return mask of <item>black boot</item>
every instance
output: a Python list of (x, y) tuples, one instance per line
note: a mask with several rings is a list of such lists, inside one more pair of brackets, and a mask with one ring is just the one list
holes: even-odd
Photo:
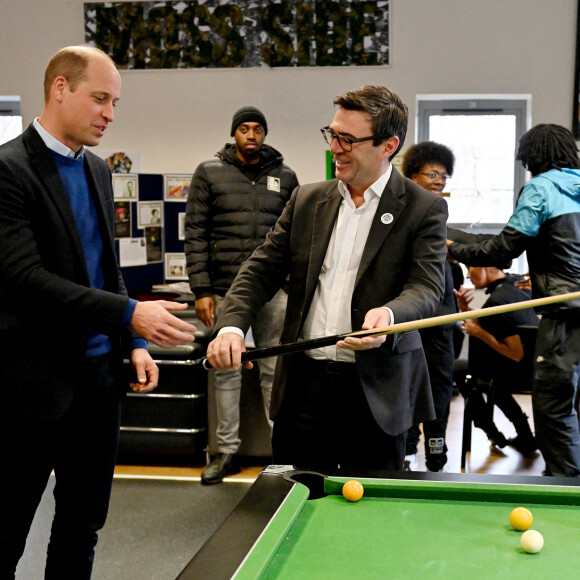
[(492, 409), (484, 399), (481, 391), (473, 391), (470, 396), (471, 411), (472, 413), (474, 426), (483, 430), (492, 444), (497, 447), (502, 448), (508, 446), (508, 441), (503, 434), (499, 431), (492, 418)]
[(507, 446), (509, 442), (504, 435), (500, 432), (495, 424), (492, 422), (486, 425), (484, 429), (488, 438), (493, 445), (499, 448), (503, 448)]
[(532, 433), (529, 425), (527, 416), (522, 413), (522, 416), (513, 422), (516, 429), (517, 435), (515, 438), (509, 440), (509, 445), (517, 450), (524, 455), (528, 455), (534, 452), (538, 449), (533, 433)]
[(234, 474), (240, 472), (240, 467), (235, 454), (223, 453), (218, 453), (211, 462), (203, 471), (201, 477), (201, 483), (205, 485), (211, 485), (221, 483), (225, 476)]

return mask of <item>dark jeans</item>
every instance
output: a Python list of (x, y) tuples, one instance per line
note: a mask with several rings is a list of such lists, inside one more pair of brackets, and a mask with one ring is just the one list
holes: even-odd
[(8, 415), (5, 409), (0, 413), (0, 463), (7, 472), (0, 480), (0, 580), (13, 578), (18, 561), (23, 553), (30, 526), (52, 470), (55, 474), (55, 511), (48, 548), (45, 579), (73, 578), (77, 580), (90, 579), (98, 530), (104, 525), (107, 514), (114, 470), (120, 423), (120, 399), (111, 375), (109, 355), (86, 361), (85, 382), (79, 385), (72, 405), (61, 419), (50, 422), (40, 422), (32, 419)]
[(349, 472), (354, 473), (358, 470), (398, 470), (402, 468), (405, 448), (405, 433), (394, 437), (386, 434), (375, 421), (368, 404), (358, 377), (355, 363), (329, 363), (314, 360), (302, 354), (296, 356), (296, 363), (293, 363), (285, 401), (279, 416), (274, 421), (272, 445), (274, 463), (293, 465), (302, 469), (310, 469), (326, 473)]
[[(420, 331), (428, 367), (436, 416), (434, 420), (422, 423), (425, 439), (425, 451), (427, 468), (432, 471), (439, 471), (447, 462), (447, 454), (446, 433), (453, 390), (453, 373), (455, 358), (453, 335), (453, 327), (435, 327), (423, 329)], [(417, 447), (420, 435), (420, 429), (418, 425), (413, 425), (407, 434), (406, 455), (417, 453)]]

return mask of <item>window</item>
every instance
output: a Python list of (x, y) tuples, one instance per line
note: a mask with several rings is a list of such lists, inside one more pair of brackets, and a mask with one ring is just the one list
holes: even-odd
[(19, 135), (22, 131), (22, 119), (20, 105), (20, 96), (0, 96), (0, 144), (4, 143)]
[[(513, 212), (518, 195), (526, 180), (526, 172), (520, 163), (515, 161), (519, 139), (531, 126), (531, 95), (472, 96), (466, 95), (417, 95), (417, 142), (430, 140), (442, 143), (451, 148), (456, 158), (454, 172), (446, 187), (450, 226), (476, 233), (500, 233)], [(525, 253), (514, 261), (510, 272), (526, 273), (528, 269)]]
[(418, 96), (417, 142), (431, 140), (445, 144), (453, 150), (456, 160), (454, 173), (447, 185), (449, 212), (449, 223), (457, 227), (474, 227), (479, 230), (497, 230), (502, 228), (512, 214), (517, 196), (525, 180), (525, 170), (515, 159), (519, 139), (526, 130), (529, 98), (520, 95), (513, 99), (504, 97), (495, 99), (478, 97), (446, 98), (442, 99), (437, 96)]

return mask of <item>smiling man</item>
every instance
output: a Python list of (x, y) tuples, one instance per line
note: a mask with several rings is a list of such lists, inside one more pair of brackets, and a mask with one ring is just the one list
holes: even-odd
[[(215, 369), (238, 369), (245, 346), (243, 336), (261, 307), (289, 279), (289, 293), (282, 342), (287, 343), (430, 317), (441, 301), (444, 279), (446, 203), (399, 174), (389, 162), (401, 147), (406, 135), (408, 110), (397, 95), (382, 86), (365, 86), (335, 98), (338, 108), (330, 125), (322, 129), (323, 138), (330, 147), (336, 167), (336, 179), (298, 187), (263, 245), (244, 263), (229, 292), (216, 325), (217, 335), (208, 347), (208, 359)], [(419, 333), (415, 331), (387, 337), (347, 338), (333, 346), (279, 357), (270, 412), (274, 422), (273, 443), (274, 462), (331, 473), (362, 469), (402, 469), (407, 429), (414, 423), (434, 418), (428, 373)]]
[[(212, 327), (223, 303), (223, 299), (244, 260), (263, 242), (269, 229), (275, 224), (298, 181), (296, 175), (283, 161), (282, 155), (274, 148), (264, 143), (268, 130), (266, 119), (260, 109), (247, 105), (234, 113), (230, 132), (235, 142), (226, 144), (214, 157), (201, 163), (192, 177), (186, 212), (185, 249), (190, 286), (195, 296), (196, 315), (207, 327)], [(217, 449), (212, 450), (213, 460), (202, 473), (202, 484), (219, 484), (225, 476), (239, 471), (236, 455), (241, 443), (239, 436), (241, 377), (241, 370), (217, 370), (214, 377), (217, 418)], [(264, 347), (279, 343), (286, 304), (286, 291), (280, 290), (262, 309), (254, 321), (252, 329), (256, 346)], [(267, 416), (276, 359), (268, 358), (260, 361), (260, 381)]]
[(112, 182), (108, 164), (84, 148), (99, 144), (109, 124), (114, 121), (114, 105), (120, 97), (121, 79), (111, 59), (99, 49), (79, 46), (61, 49), (50, 61), (45, 74), (45, 102), (43, 112), (22, 135), (0, 147), (0, 389), (0, 462), (6, 471), (0, 479), (0, 579), (13, 578), (35, 513), (52, 470), (55, 474), (55, 512), (47, 555), (45, 579), (90, 579), (98, 530), (104, 525), (107, 514), (119, 433), (120, 401), (126, 387), (123, 370), (123, 357), (130, 358), (136, 373), (133, 390), (144, 392), (156, 388), (159, 370), (147, 352), (147, 340), (166, 346), (190, 343), (195, 328), (167, 312), (187, 307), (163, 301), (140, 303), (128, 298), (114, 252)]

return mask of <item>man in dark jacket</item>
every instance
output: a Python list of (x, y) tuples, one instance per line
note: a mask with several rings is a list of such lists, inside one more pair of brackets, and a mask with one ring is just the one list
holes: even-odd
[[(231, 130), (235, 143), (225, 145), (213, 158), (200, 163), (192, 178), (186, 213), (186, 240), (185, 247), (190, 286), (196, 298), (196, 316), (208, 327), (212, 327), (223, 300), (241, 265), (264, 240), (271, 227), (275, 224), (298, 181), (294, 172), (284, 164), (282, 154), (264, 143), (268, 128), (264, 115), (254, 107), (243, 107), (234, 114)], [(225, 476), (239, 470), (235, 457), (241, 442), (238, 435), (241, 369), (215, 372), (215, 393), (217, 412), (217, 454), (202, 474), (202, 484), (220, 483)], [(252, 326), (254, 342), (259, 348), (278, 344), (282, 330), (287, 296), (282, 289), (262, 309)], [(266, 415), (269, 415), (270, 398), (276, 359), (268, 358), (260, 361), (260, 377)]]
[(0, 579), (13, 578), (36, 510), (53, 470), (55, 507), (44, 578), (89, 580), (99, 531), (105, 523), (111, 492), (119, 431), (121, 396), (126, 387), (123, 370), (123, 356), (129, 358), (135, 370), (134, 391), (146, 392), (156, 388), (159, 370), (147, 351), (147, 340), (168, 347), (191, 342), (196, 328), (170, 314), (169, 310), (182, 310), (187, 306), (163, 301), (138, 302), (129, 298), (117, 263), (114, 244), (114, 197), (109, 166), (85, 147), (98, 145), (114, 117), (114, 107), (121, 94), (121, 78), (111, 58), (95, 47), (73, 46), (58, 51), (49, 62), (45, 74), (45, 102), (43, 112), (21, 135), (0, 147), (0, 404), (0, 463), (4, 470), (0, 479)]
[[(213, 368), (238, 369), (245, 346), (243, 336), (264, 303), (288, 281), (288, 305), (281, 342), (286, 343), (390, 325), (433, 316), (443, 296), (447, 203), (399, 174), (389, 162), (403, 144), (407, 129), (408, 109), (396, 94), (382, 86), (365, 86), (337, 97), (333, 103), (339, 107), (331, 124), (320, 131), (335, 161), (336, 179), (297, 188), (265, 242), (245, 261), (228, 293), (207, 353)], [(406, 432), (413, 424), (435, 418), (428, 373), (419, 332), (412, 331), (386, 336), (347, 337), (334, 345), (279, 357), (272, 394), (273, 454), (275, 463), (332, 473), (350, 473), (357, 469), (401, 469), (404, 461)]]

